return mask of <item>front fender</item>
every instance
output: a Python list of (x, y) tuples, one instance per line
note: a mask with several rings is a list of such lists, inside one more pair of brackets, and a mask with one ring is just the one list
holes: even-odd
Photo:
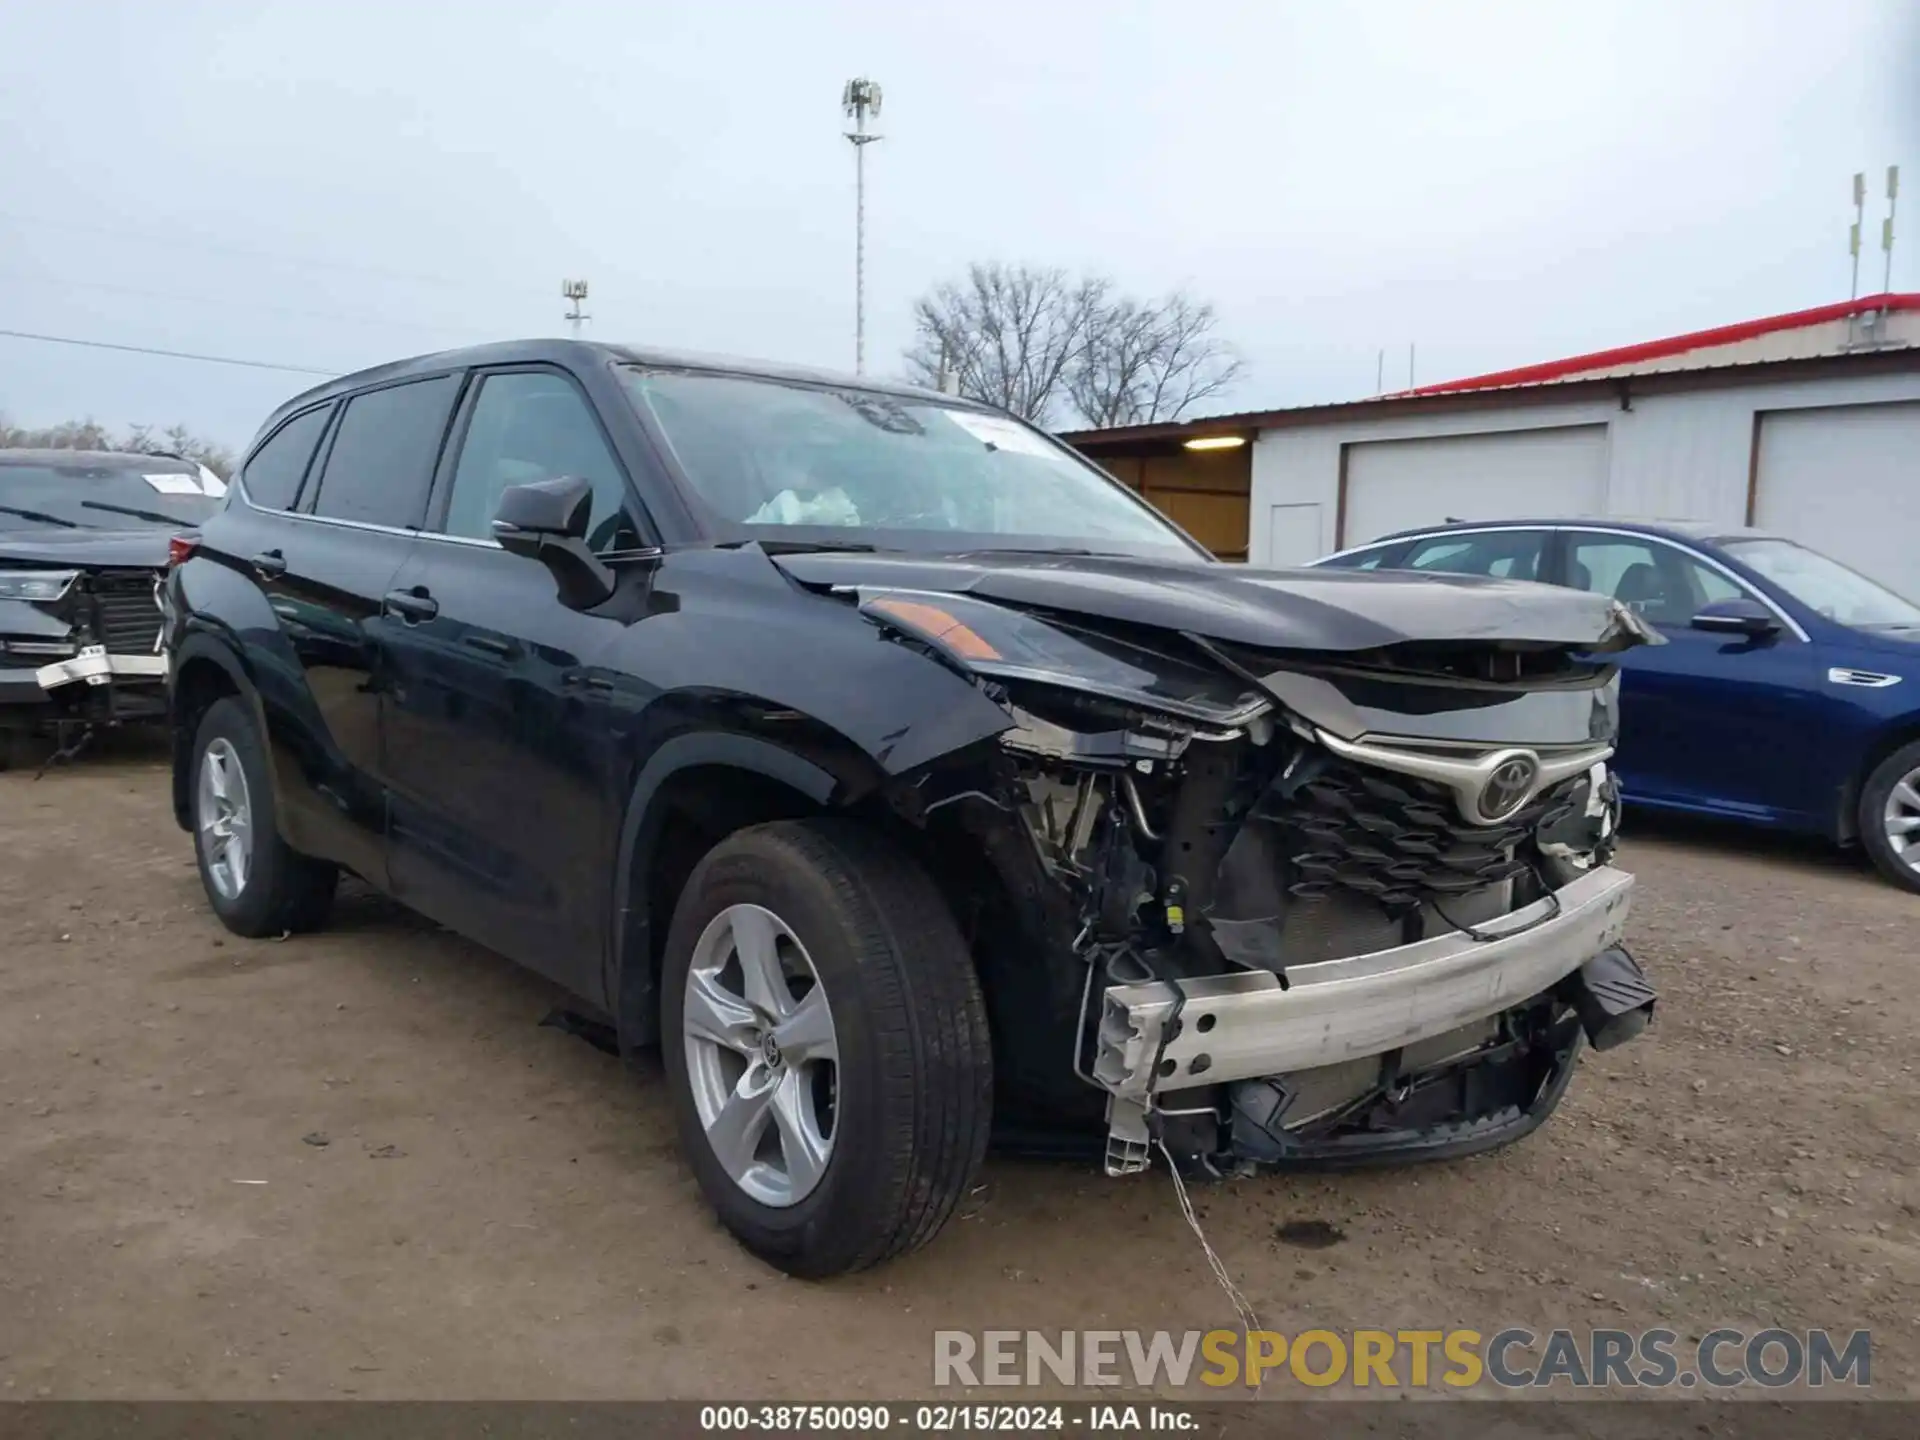
[(675, 776), (695, 768), (717, 766), (748, 772), (791, 789), (817, 806), (826, 806), (843, 787), (839, 778), (806, 758), (758, 737), (724, 732), (694, 732), (677, 735), (659, 746), (640, 769), (624, 814), (614, 870), (612, 972), (607, 978), (606, 990), (619, 1023), (623, 1051), (658, 1042), (656, 983), (651, 962), (654, 919), (643, 893), (635, 894), (635, 878), (649, 875), (666, 817), (657, 801), (664, 786)]

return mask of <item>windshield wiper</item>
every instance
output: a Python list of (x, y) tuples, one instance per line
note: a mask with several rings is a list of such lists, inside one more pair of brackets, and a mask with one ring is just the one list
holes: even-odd
[(193, 526), (194, 521), (175, 516), (102, 502), (84, 500), (80, 502), (82, 507), (125, 515), (167, 525)]
[(750, 540), (721, 542), (714, 548), (743, 548), (749, 545), (756, 545), (769, 555), (792, 554), (827, 551), (858, 552), (871, 553), (877, 549), (872, 543), (830, 540), (767, 539), (758, 538)]
[(1003, 547), (978, 547), (958, 553), (964, 555), (987, 554), (1017, 554), (1074, 557), (1120, 558), (1136, 558), (1121, 552), (1102, 551), (1078, 547), (1007, 546)]
[(29, 509), (0, 504), (0, 512), (15, 515), (39, 523), (59, 526), (65, 528), (89, 528), (69, 519)]

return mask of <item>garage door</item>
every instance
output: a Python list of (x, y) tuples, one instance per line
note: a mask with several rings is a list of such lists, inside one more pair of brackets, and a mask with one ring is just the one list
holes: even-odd
[(1352, 443), (1345, 448), (1345, 494), (1341, 545), (1354, 547), (1406, 527), (1442, 523), (1449, 518), (1473, 520), (1597, 515), (1603, 513), (1608, 460), (1606, 426), (1589, 425), (1450, 437)]
[(1909, 597), (1920, 600), (1920, 403), (1896, 403), (1775, 412), (1761, 416), (1753, 523), (1827, 553)]

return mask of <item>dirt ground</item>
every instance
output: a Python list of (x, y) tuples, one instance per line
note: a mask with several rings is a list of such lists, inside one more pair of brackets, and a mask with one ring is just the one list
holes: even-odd
[[(787, 1280), (748, 1257), (718, 1228), (677, 1156), (663, 1083), (540, 1021), (559, 997), (541, 981), (362, 892), (344, 897), (332, 930), (319, 936), (253, 944), (225, 935), (204, 906), (187, 838), (171, 824), (159, 748), (125, 744), (48, 775), (0, 774), (0, 1399), (88, 1397), (906, 1398), (929, 1393), (935, 1328), (1206, 1328), (1236, 1323), (1161, 1173), (1119, 1183), (1071, 1166), (991, 1160), (981, 1189), (931, 1248), (882, 1270), (824, 1286)], [(1632, 821), (1623, 860), (1643, 878), (1629, 940), (1662, 993), (1653, 1031), (1625, 1049), (1589, 1058), (1560, 1116), (1521, 1146), (1479, 1160), (1356, 1176), (1235, 1182), (1196, 1192), (1206, 1234), (1270, 1328), (1554, 1326), (1872, 1328), (1876, 1394), (1920, 1396), (1920, 1203), (1914, 1181), (1920, 1018), (1920, 902), (1819, 848)]]

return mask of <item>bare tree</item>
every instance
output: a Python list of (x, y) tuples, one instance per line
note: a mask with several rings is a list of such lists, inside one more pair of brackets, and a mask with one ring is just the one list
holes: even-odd
[(1154, 303), (1141, 303), (1125, 297), (1104, 308), (1066, 383), (1074, 407), (1089, 426), (1098, 428), (1178, 420), (1196, 404), (1228, 388), (1243, 370), (1242, 362), (1216, 332), (1217, 316), (1212, 306), (1178, 291)]
[(912, 378), (934, 386), (946, 372), (956, 377), (960, 393), (1001, 407), (1043, 425), (1066, 403), (1090, 426), (1103, 427), (1179, 419), (1195, 405), (1227, 388), (1241, 374), (1241, 362), (1218, 333), (1214, 307), (1179, 291), (1151, 303), (1119, 295), (1104, 277), (1071, 278), (1063, 270), (992, 263), (971, 265), (964, 282), (943, 284), (914, 303), (916, 339), (904, 358)]
[(1064, 394), (1067, 377), (1079, 362), (1097, 314), (1106, 306), (1108, 283), (1100, 279), (1071, 280), (1063, 270), (989, 263), (972, 264), (964, 282), (943, 284), (914, 303), (916, 340), (905, 356), (910, 374), (923, 384), (938, 384), (943, 366), (956, 376), (961, 394), (1000, 406), (1035, 423), (1044, 423)]
[(229, 478), (235, 462), (232, 451), (177, 424), (156, 436), (151, 424), (132, 424), (119, 437), (93, 419), (65, 422), (42, 428), (27, 428), (10, 425), (0, 418), (0, 448), (35, 448), (107, 451), (175, 456), (204, 465), (224, 479)]

